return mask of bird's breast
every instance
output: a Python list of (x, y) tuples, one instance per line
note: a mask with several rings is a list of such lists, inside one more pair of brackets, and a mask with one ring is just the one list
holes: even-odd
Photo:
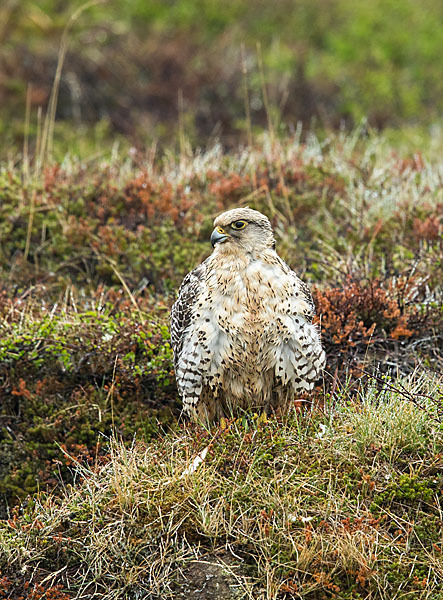
[[(253, 261), (241, 270), (219, 269), (207, 280), (209, 292), (213, 299), (213, 310), (212, 317), (223, 331), (233, 334), (237, 334), (241, 332), (246, 334), (259, 328), (275, 328), (275, 315), (289, 312), (296, 298), (294, 294), (294, 279), (290, 277), (277, 265), (271, 265), (258, 261)], [(294, 305), (291, 310), (297, 310)]]

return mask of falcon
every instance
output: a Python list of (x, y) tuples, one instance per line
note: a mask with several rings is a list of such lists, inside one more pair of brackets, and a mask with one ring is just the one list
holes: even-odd
[(171, 313), (171, 337), (178, 390), (183, 402), (183, 409), (193, 420), (208, 423), (244, 410), (267, 411), (275, 409), (287, 409), (296, 396), (310, 391), (323, 370), (325, 359), (318, 329), (312, 322), (315, 311), (310, 290), (279, 256), (275, 249), (275, 240), (269, 219), (261, 213), (248, 207), (232, 209), (215, 218), (211, 241), (214, 250), (209, 257), (186, 276), (182, 283)]

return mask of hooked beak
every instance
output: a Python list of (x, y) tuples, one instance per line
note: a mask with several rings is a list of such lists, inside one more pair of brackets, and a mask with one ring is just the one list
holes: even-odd
[(220, 243), (225, 241), (228, 237), (228, 235), (227, 235), (222, 227), (216, 227), (213, 231), (210, 238), (211, 243), (214, 248), (215, 244), (220, 242)]

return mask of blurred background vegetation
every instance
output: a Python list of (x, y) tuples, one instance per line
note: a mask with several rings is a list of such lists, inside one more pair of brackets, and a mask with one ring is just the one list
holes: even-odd
[[(315, 129), (352, 128), (364, 118), (376, 129), (430, 132), (441, 113), (443, 93), (442, 75), (443, 9), (440, 0), (368, 0), (360, 3), (353, 0), (228, 0), (111, 0), (89, 5), (72, 24), (61, 82), (57, 113), (56, 147), (60, 153), (82, 153), (101, 149), (103, 142), (118, 140), (143, 149), (153, 142), (168, 146), (183, 134), (194, 145), (204, 145), (216, 138), (228, 149), (248, 140), (248, 134), (269, 127), (269, 119), (276, 132), (297, 127), (298, 122)], [(38, 129), (38, 106), (44, 112), (50, 97), (63, 31), (71, 15), (84, 4), (84, 0), (2, 0), (0, 11), (0, 135), (2, 156), (16, 154), (23, 144), (27, 95), (30, 106), (30, 140)]]

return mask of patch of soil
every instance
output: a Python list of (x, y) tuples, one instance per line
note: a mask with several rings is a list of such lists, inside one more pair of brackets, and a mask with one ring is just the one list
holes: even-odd
[(240, 571), (238, 560), (231, 554), (226, 552), (216, 554), (210, 554), (204, 555), (197, 560), (191, 561), (181, 572), (181, 576), (178, 581), (174, 592), (176, 600), (189, 600), (190, 598), (200, 600), (234, 600), (240, 597), (241, 593), (239, 582), (242, 577)]

